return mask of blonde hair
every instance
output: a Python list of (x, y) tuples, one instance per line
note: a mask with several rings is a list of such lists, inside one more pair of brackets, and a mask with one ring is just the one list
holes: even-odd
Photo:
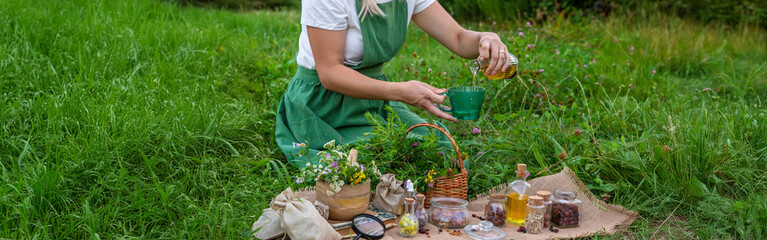
[(361, 0), (361, 7), (359, 15), (360, 19), (360, 21), (363, 21), (365, 17), (369, 14), (371, 14), (381, 16), (385, 16), (385, 13), (379, 8), (377, 4), (377, 0)]

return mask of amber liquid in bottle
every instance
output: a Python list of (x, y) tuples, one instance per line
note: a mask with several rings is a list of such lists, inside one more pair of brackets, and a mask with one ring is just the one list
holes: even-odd
[(526, 165), (524, 164), (517, 164), (516, 179), (508, 185), (506, 195), (507, 199), (506, 206), (507, 207), (506, 222), (512, 224), (523, 226), (525, 224), (525, 220), (527, 213), (527, 205), (529, 196), (526, 193), (531, 186), (526, 181), (527, 176)]
[(487, 69), (489, 65), (489, 61), (479, 61), (475, 60), (471, 69), (474, 75), (476, 76), (477, 72), (482, 72), (483, 75), (489, 79), (495, 80), (504, 79), (510, 79), (516, 76), (517, 72), (518, 62), (517, 58), (512, 54), (508, 54), (509, 65), (506, 71), (497, 70), (496, 74), (492, 74), (492, 72), (488, 72)]
[(507, 195), (507, 209), (506, 221), (513, 224), (520, 225), (524, 225), (525, 221), (528, 200), (529, 196), (525, 194), (521, 195), (515, 192), (514, 193)]
[(487, 77), (489, 79), (495, 80), (512, 78), (516, 73), (516, 66), (512, 65), (508, 67), (506, 71), (502, 72), (503, 71), (497, 71), (497, 73), (495, 74), (490, 73), (486, 71), (488, 66), (486, 65), (488, 64), (483, 64), (482, 68), (480, 68), (480, 71), (482, 71), (483, 75)]

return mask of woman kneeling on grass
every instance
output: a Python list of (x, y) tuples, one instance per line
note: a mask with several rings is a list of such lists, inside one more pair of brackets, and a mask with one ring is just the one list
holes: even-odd
[[(308, 156), (314, 156), (327, 141), (334, 140), (341, 144), (348, 144), (362, 139), (365, 132), (371, 131), (372, 127), (364, 115), (368, 112), (377, 117), (387, 118), (387, 113), (384, 106), (390, 105), (401, 119), (411, 125), (426, 121), (406, 108), (403, 102), (425, 110), (445, 120), (458, 121), (453, 117), (437, 108), (434, 103), (443, 103), (445, 89), (437, 88), (421, 81), (389, 82), (383, 72), (383, 63), (392, 59), (404, 43), (408, 24), (411, 20), (419, 27), (454, 53), (464, 58), (490, 59), (487, 72), (505, 71), (508, 67), (507, 48), (496, 33), (470, 31), (463, 28), (452, 18), (436, 0), (303, 0), (301, 21), (302, 27), (297, 58), (298, 68), (280, 102), (276, 122), (276, 142), (292, 164), (303, 167), (310, 158), (300, 156), (296, 143), (306, 143), (309, 150)], [(427, 134), (428, 129), (415, 129), (414, 134)]]

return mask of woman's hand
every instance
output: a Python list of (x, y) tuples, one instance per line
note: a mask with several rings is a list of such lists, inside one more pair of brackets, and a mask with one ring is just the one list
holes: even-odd
[(445, 95), (439, 95), (447, 91), (444, 89), (439, 89), (422, 82), (412, 80), (407, 82), (394, 82), (397, 95), (396, 100), (402, 102), (403, 102), (430, 112), (438, 117), (450, 121), (457, 122), (457, 119), (439, 109), (434, 103), (440, 104), (443, 103), (445, 99)]
[(499, 36), (496, 33), (482, 32), (478, 45), (479, 49), (478, 49), (480, 56), (477, 58), (481, 61), (489, 59), (488, 67), (484, 72), (489, 75), (494, 75), (499, 72), (505, 72), (508, 68), (510, 64), (509, 63), (508, 49), (505, 44), (501, 41)]
[(423, 30), (453, 52), (462, 57), (467, 59), (476, 58), (483, 60), (490, 60), (486, 74), (494, 75), (498, 72), (504, 72), (509, 68), (508, 49), (497, 34), (489, 32), (478, 32), (467, 30), (460, 26), (436, 0), (434, 3), (419, 13), (413, 15), (412, 20)]

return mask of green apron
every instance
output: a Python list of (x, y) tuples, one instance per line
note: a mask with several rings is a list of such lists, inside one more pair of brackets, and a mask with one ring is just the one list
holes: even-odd
[[(326, 142), (333, 140), (341, 144), (350, 144), (364, 139), (364, 133), (372, 131), (372, 127), (364, 114), (368, 112), (384, 120), (387, 115), (384, 105), (391, 105), (402, 121), (411, 125), (426, 122), (400, 102), (360, 99), (351, 97), (328, 90), (321, 85), (316, 70), (299, 67), (283, 95), (277, 113), (275, 139), (291, 164), (302, 167), (309, 161), (316, 163), (314, 157)], [(408, 23), (407, 1), (392, 0), (392, 1), (378, 5), (387, 16), (367, 15), (360, 25), (363, 38), (363, 59), (360, 65), (350, 67), (371, 78), (388, 81), (383, 72), (383, 63), (389, 61), (397, 54), (404, 42)], [(296, 143), (306, 143), (309, 150), (308, 155), (299, 156), (300, 147), (296, 147)], [(425, 128), (414, 129), (413, 133), (421, 135), (428, 134), (429, 130)], [(356, 0), (357, 10), (360, 11), (360, 0)]]

